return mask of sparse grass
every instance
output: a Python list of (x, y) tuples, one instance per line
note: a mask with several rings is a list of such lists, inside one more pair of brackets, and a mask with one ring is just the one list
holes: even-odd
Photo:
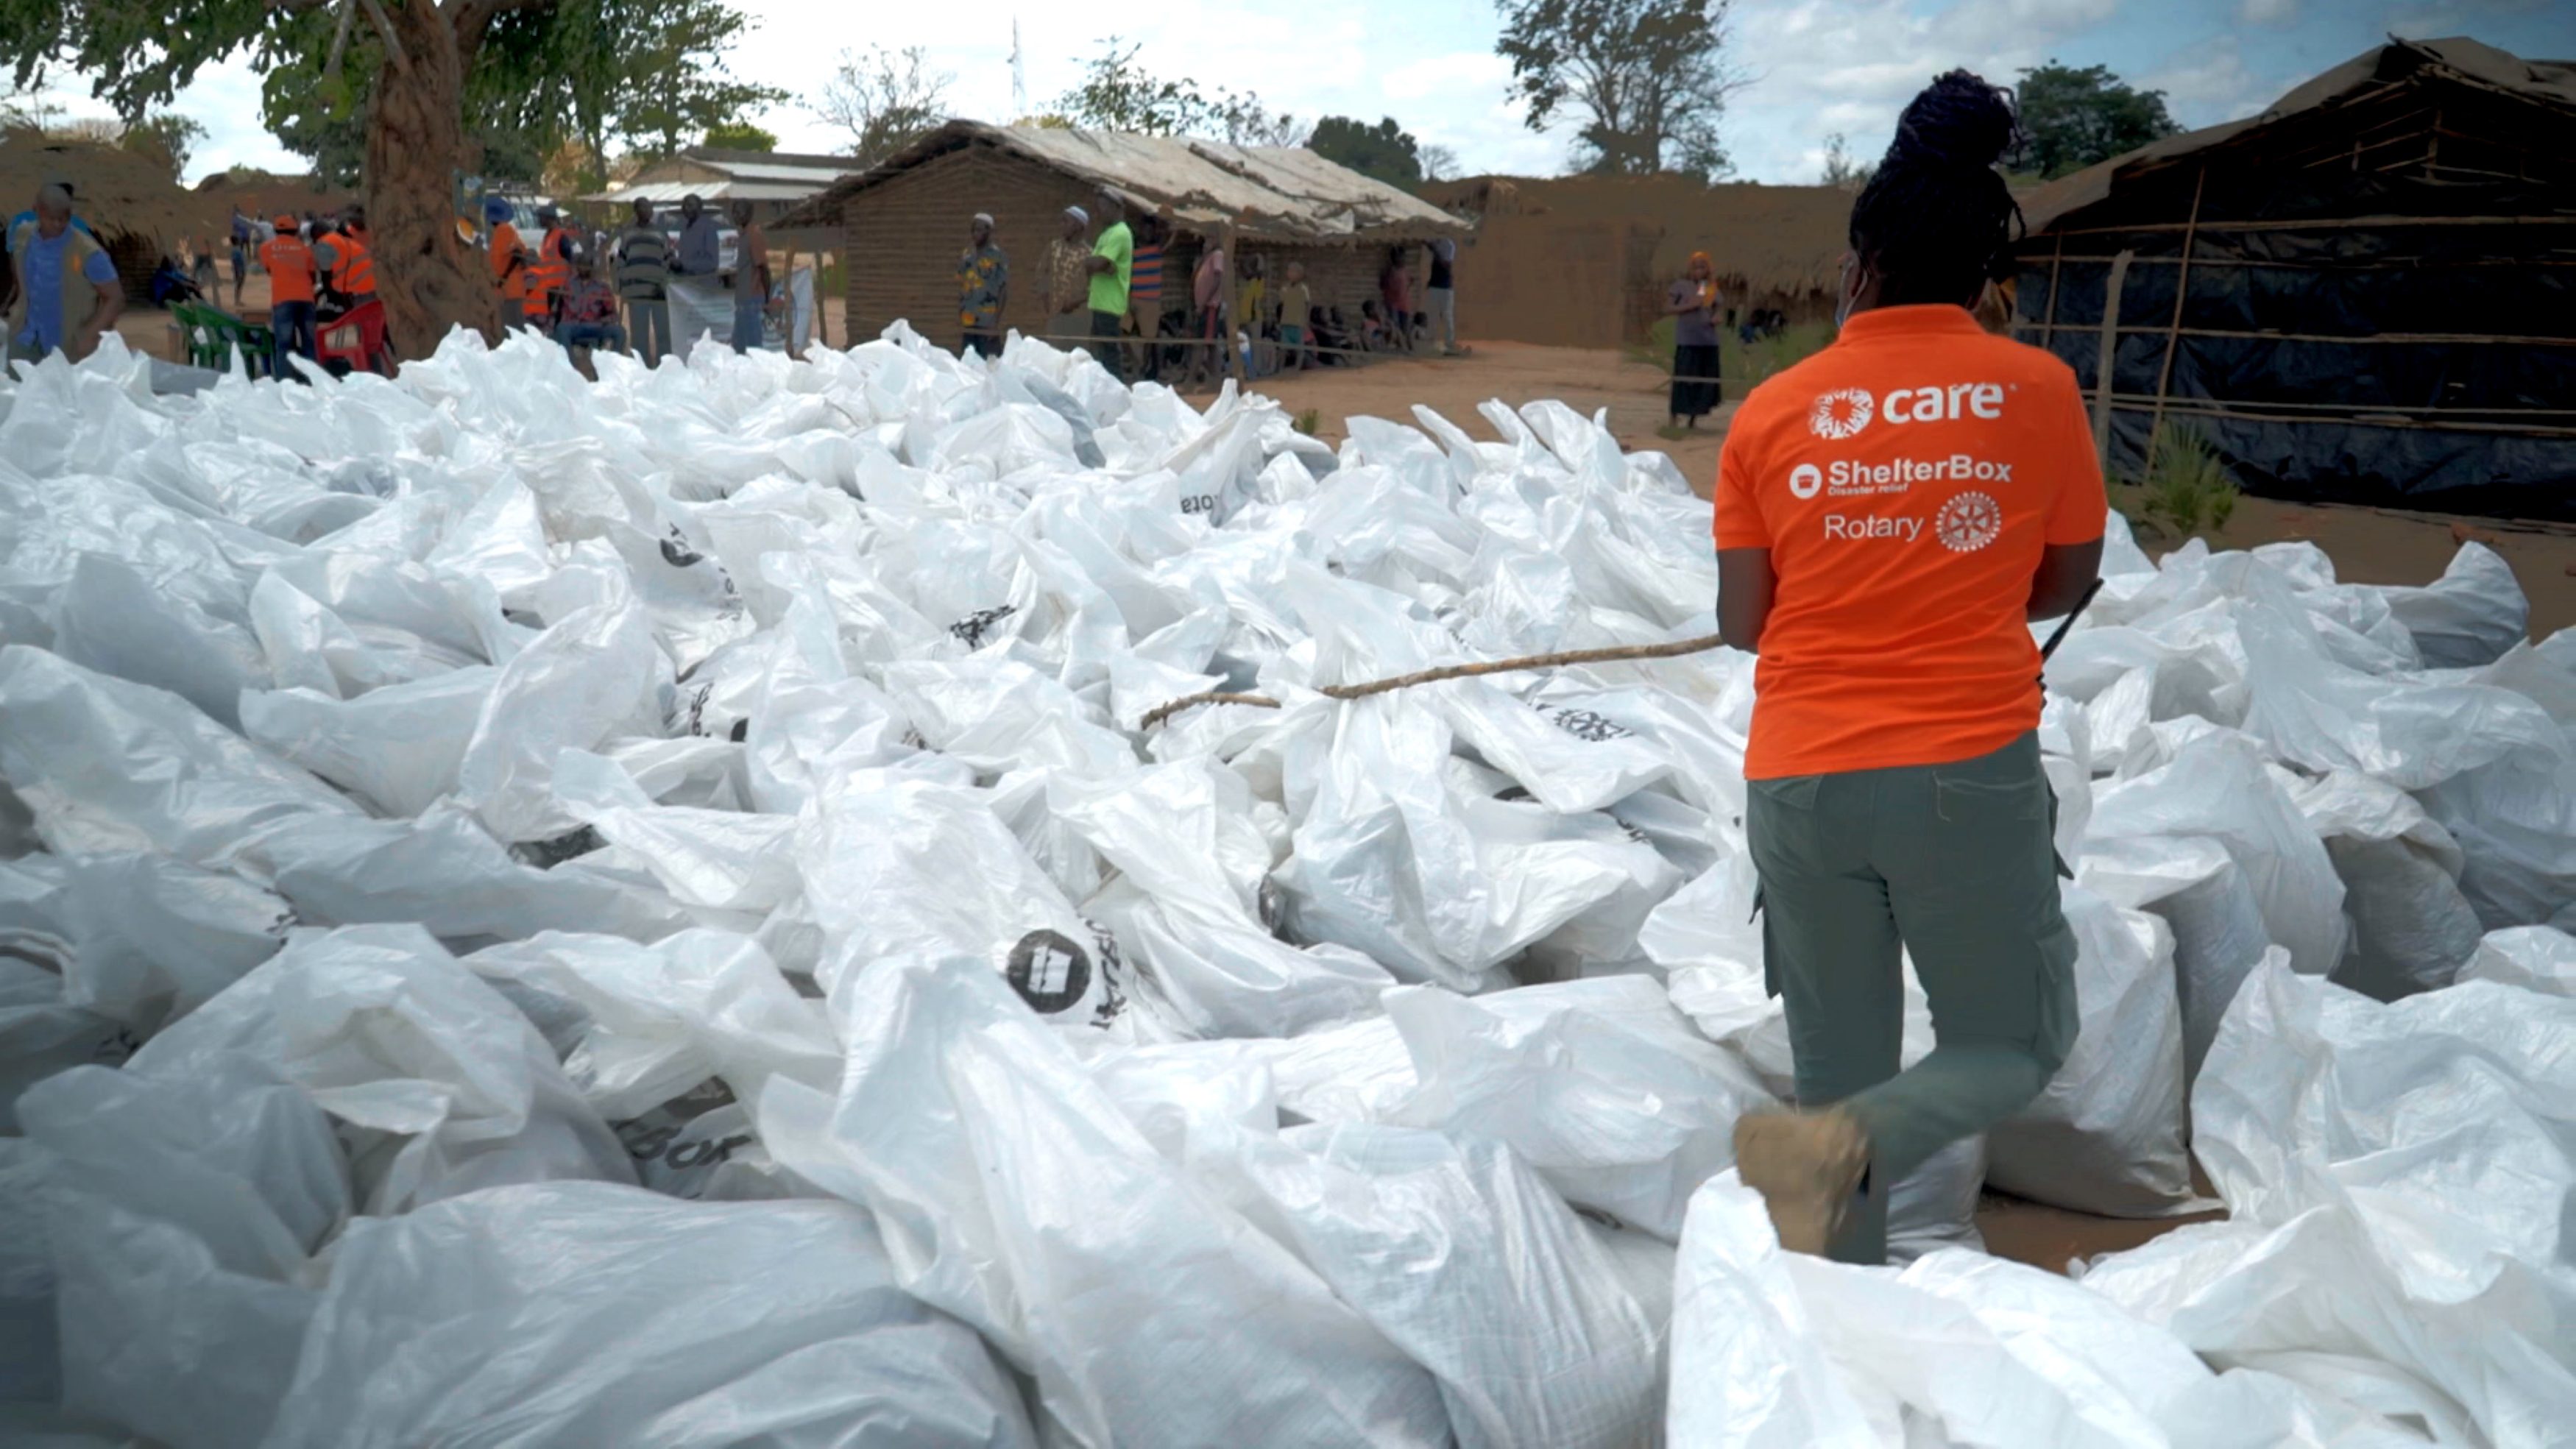
[(1824, 348), (1836, 334), (1830, 321), (1793, 323), (1776, 336), (1758, 339), (1748, 347), (1729, 337), (1721, 345), (1722, 374), (1726, 398), (1741, 399), (1760, 383)]
[(1310, 407), (1302, 410), (1296, 414), (1292, 420), (1292, 426), (1295, 431), (1310, 436), (1316, 435), (1320, 426), (1320, 409)]
[[(1830, 322), (1794, 323), (1777, 336), (1758, 339), (1748, 346), (1730, 329), (1721, 329), (1720, 374), (1724, 398), (1740, 400), (1759, 383), (1822, 349), (1836, 333)], [(1669, 376), (1674, 364), (1674, 319), (1665, 316), (1654, 323), (1643, 342), (1628, 345), (1621, 350), (1626, 361), (1650, 365)]]
[(1668, 375), (1673, 371), (1675, 346), (1675, 319), (1665, 315), (1654, 322), (1643, 342), (1625, 345), (1622, 350), (1626, 360), (1651, 365)]
[(2117, 503), (2134, 524), (2142, 524), (2175, 544), (2204, 533), (2215, 534), (2224, 528), (2241, 494), (2211, 442), (2195, 427), (2177, 424), (2159, 429), (2146, 477), (2114, 490)]

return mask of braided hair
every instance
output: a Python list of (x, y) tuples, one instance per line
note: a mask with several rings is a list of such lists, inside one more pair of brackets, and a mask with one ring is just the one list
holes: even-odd
[(1939, 76), (1905, 107), (1888, 151), (1853, 206), (1849, 226), (1849, 246), (1879, 278), (1879, 305), (1956, 304), (1978, 297), (1987, 282), (2007, 275), (2019, 210), (1995, 165), (2012, 143), (2018, 120), (2009, 93), (1960, 68)]

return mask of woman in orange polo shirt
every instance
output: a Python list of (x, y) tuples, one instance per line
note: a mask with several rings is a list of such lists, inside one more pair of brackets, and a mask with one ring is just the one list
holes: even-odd
[[(1888, 1191), (1944, 1145), (1987, 1128), (2037, 1095), (2062, 1062), (2075, 1034), (2072, 936), (2061, 913), (2051, 839), (2054, 806), (2037, 749), (2040, 661), (2028, 624), (2074, 609), (2098, 572), (2106, 501), (2075, 377), (2051, 354), (1983, 332), (1969, 310), (2006, 267), (2018, 212), (1995, 165), (2015, 127), (2008, 95), (1961, 70), (1941, 76), (1906, 108), (1889, 151), (1854, 205), (1842, 295), (1846, 320), (1834, 344), (1752, 392), (1728, 431), (1715, 500), (1722, 628), (1729, 642), (1760, 655), (1747, 761), (1749, 846), (1761, 881), (1767, 978), (1786, 1006), (1801, 1109), (1743, 1118), (1735, 1136), (1741, 1178), (1764, 1194), (1784, 1247), (1862, 1263), (1883, 1260)], [(1936, 1049), (1900, 1074), (1902, 955), (1910, 955), (1935, 1016)]]

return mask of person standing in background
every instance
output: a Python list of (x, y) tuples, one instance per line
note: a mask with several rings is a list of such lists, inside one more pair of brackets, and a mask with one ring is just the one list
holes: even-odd
[(1380, 276), (1382, 310), (1390, 335), (1391, 346), (1396, 350), (1412, 351), (1414, 314), (1412, 309), (1411, 278), (1406, 248), (1400, 245), (1390, 248), (1389, 258)]
[(733, 348), (738, 354), (764, 345), (764, 319), (768, 304), (771, 284), (768, 250), (765, 237), (754, 221), (754, 208), (749, 200), (736, 199), (729, 209), (738, 234), (736, 265), (726, 278), (734, 300)]
[(297, 219), (283, 213), (276, 219), (277, 234), (260, 248), (260, 260), (270, 279), (271, 303), (268, 325), (274, 341), (272, 372), (277, 378), (305, 379), (287, 360), (291, 354), (314, 360), (316, 353), (315, 318), (316, 265), (312, 250), (298, 234)]
[(627, 340), (648, 367), (655, 365), (670, 349), (670, 318), (667, 288), (671, 273), (671, 249), (668, 237), (655, 223), (653, 205), (649, 199), (637, 198), (633, 203), (633, 223), (616, 239), (615, 285), (627, 315)]
[(233, 280), (234, 311), (239, 312), (243, 303), (243, 290), (247, 273), (253, 228), (251, 220), (242, 210), (239, 203), (234, 203), (230, 223), (230, 261)]
[(1128, 309), (1133, 259), (1133, 233), (1123, 217), (1123, 202), (1104, 189), (1095, 202), (1103, 223), (1086, 266), (1089, 272), (1088, 299), (1093, 350), (1103, 367), (1122, 383), (1126, 381), (1123, 353), (1118, 341)]
[(508, 202), (494, 197), (484, 204), (487, 227), (487, 258), (500, 298), (500, 323), (505, 329), (518, 330), (528, 325), (525, 305), (528, 275), (526, 251), (513, 219), (514, 211)]
[(5, 338), (0, 338), (0, 358), (32, 360), (59, 349), (75, 362), (89, 355), (122, 312), (124, 294), (111, 257), (88, 231), (74, 224), (70, 189), (58, 184), (39, 188), (33, 209), (12, 221), (5, 239), (14, 286), (7, 314)]
[(1425, 292), (1428, 317), (1426, 335), (1437, 343), (1443, 355), (1455, 355), (1459, 352), (1455, 318), (1454, 276), (1456, 244), (1453, 239), (1444, 237), (1432, 241), (1429, 277)]
[(1233, 334), (1229, 339), (1241, 356), (1247, 378), (1265, 376), (1270, 370), (1271, 348), (1263, 333), (1270, 303), (1266, 258), (1256, 255), (1241, 257), (1236, 310), (1233, 317)]
[(1281, 350), (1281, 370), (1305, 371), (1306, 366), (1306, 348), (1311, 310), (1311, 297), (1302, 263), (1292, 260), (1287, 264), (1279, 297), (1278, 339)]
[(536, 218), (543, 229), (535, 261), (530, 267), (525, 308), (530, 323), (550, 328), (559, 319), (561, 302), (573, 279), (573, 234), (562, 224), (560, 215), (552, 206), (540, 208)]
[(1713, 281), (1713, 264), (1708, 252), (1692, 252), (1683, 277), (1669, 288), (1664, 311), (1674, 319), (1675, 349), (1669, 398), (1671, 423), (1696, 429), (1698, 418), (1714, 410), (1720, 401), (1718, 312), (1723, 300)]
[(1162, 315), (1166, 229), (1159, 218), (1151, 215), (1138, 218), (1130, 286), (1131, 314), (1139, 340), (1137, 378), (1141, 380), (1159, 380), (1160, 351), (1155, 341)]
[(210, 298), (216, 294), (219, 286), (217, 266), (210, 234), (201, 231), (191, 240), (192, 262), (192, 279), (200, 298)]
[(693, 193), (684, 197), (680, 206), (682, 225), (671, 269), (672, 275), (695, 278), (713, 278), (719, 273), (721, 262), (721, 223), (713, 214), (705, 211), (702, 197)]
[(1221, 376), (1226, 368), (1218, 345), (1223, 339), (1224, 300), (1229, 291), (1229, 258), (1219, 238), (1209, 236), (1193, 273), (1192, 304), (1196, 317), (1195, 336), (1207, 344), (1193, 349), (1188, 372), (1193, 385), (1204, 376)]
[(957, 272), (964, 351), (989, 359), (1000, 356), (1004, 340), (1002, 317), (1007, 302), (1008, 264), (1005, 252), (993, 242), (994, 220), (988, 213), (977, 213), (970, 222), (969, 244), (960, 257)]
[(1068, 206), (1062, 211), (1059, 235), (1049, 242), (1045, 255), (1041, 301), (1046, 317), (1045, 328), (1049, 336), (1062, 336), (1057, 320), (1086, 303), (1088, 290), (1087, 263), (1090, 252), (1088, 212), (1078, 206)]

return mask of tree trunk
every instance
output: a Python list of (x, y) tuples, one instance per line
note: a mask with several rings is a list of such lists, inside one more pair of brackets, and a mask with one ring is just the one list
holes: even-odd
[(390, 338), (402, 356), (427, 356), (453, 327), (463, 326), (497, 342), (499, 336), (498, 295), (479, 256), (457, 239), (454, 222), (454, 172), (463, 150), (461, 95), (465, 59), (451, 22), (437, 5), (415, 2), (384, 7), (401, 47), (400, 60), (389, 54), (375, 85), (373, 112), (366, 132), (367, 210)]

